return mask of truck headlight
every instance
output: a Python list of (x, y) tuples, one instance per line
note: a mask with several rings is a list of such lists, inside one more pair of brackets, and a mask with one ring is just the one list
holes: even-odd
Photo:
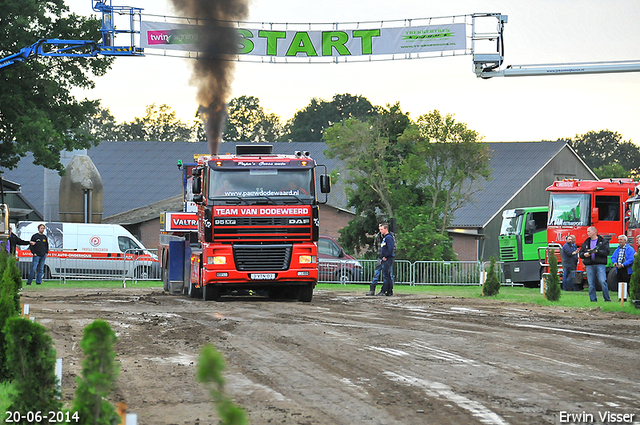
[(302, 264), (311, 264), (316, 262), (315, 256), (309, 255), (300, 255), (299, 258), (299, 263)]
[(224, 256), (210, 256), (212, 257), (208, 257), (208, 264), (215, 265), (222, 265), (226, 264), (226, 257)]

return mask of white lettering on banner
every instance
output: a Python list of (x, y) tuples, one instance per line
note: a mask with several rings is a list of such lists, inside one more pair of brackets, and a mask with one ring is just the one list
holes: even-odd
[(197, 226), (197, 220), (195, 219), (186, 219), (172, 218), (172, 225), (175, 226)]
[[(315, 59), (337, 57), (342, 58), (363, 56), (387, 55), (466, 50), (467, 28), (466, 23), (450, 23), (439, 25), (409, 26), (374, 28), (360, 28), (335, 30), (305, 30), (297, 31), (286, 29), (280, 30), (252, 28), (241, 28), (245, 23), (238, 23), (238, 52), (229, 54), (237, 54), (239, 58), (243, 56), (257, 56), (269, 58), (296, 58)], [(197, 51), (197, 43), (200, 27), (197, 25), (175, 24), (163, 22), (141, 22), (141, 47), (190, 51)]]
[(216, 207), (214, 211), (214, 215), (219, 216), (307, 216), (311, 213), (308, 207), (263, 207), (231, 208)]

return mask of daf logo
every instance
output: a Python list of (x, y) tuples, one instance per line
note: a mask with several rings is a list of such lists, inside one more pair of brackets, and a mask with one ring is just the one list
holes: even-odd
[(309, 218), (289, 218), (288, 223), (291, 225), (300, 225), (309, 224)]

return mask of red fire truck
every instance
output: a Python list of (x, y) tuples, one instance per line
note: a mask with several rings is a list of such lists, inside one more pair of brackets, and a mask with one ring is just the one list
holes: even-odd
[[(618, 242), (618, 235), (626, 233), (629, 207), (627, 200), (634, 192), (635, 184), (632, 179), (610, 179), (591, 181), (573, 179), (569, 180), (556, 181), (545, 190), (550, 191), (549, 218), (547, 230), (548, 246), (558, 248), (564, 244), (566, 236), (573, 233), (576, 237), (576, 243), (579, 247), (587, 238), (586, 230), (590, 226), (596, 227), (599, 234), (609, 241), (612, 253)], [(584, 267), (580, 261), (576, 275), (576, 283), (580, 283), (583, 277)], [(560, 260), (559, 252), (555, 252)]]
[[(292, 155), (273, 154), (270, 145), (237, 145), (235, 154), (200, 156), (192, 172), (191, 199), (197, 206), (197, 214), (190, 215), (164, 217), (165, 227), (183, 224), (187, 233), (193, 216), (197, 219), (197, 239), (167, 235), (161, 236), (161, 258), (166, 289), (209, 300), (216, 300), (222, 295), (235, 291), (262, 290), (272, 297), (291, 296), (305, 302), (310, 302), (318, 277), (317, 248), (315, 242), (319, 235), (318, 204), (316, 193), (316, 163), (307, 153), (297, 152)], [(177, 279), (172, 279), (170, 267), (172, 254), (179, 261), (185, 259), (185, 268), (176, 268)], [(330, 180), (325, 168), (319, 183), (320, 193), (330, 192)], [(184, 286), (175, 290), (171, 282), (180, 280), (180, 274), (186, 269), (190, 272), (183, 280)], [(170, 249), (172, 243), (182, 247), (180, 252)]]

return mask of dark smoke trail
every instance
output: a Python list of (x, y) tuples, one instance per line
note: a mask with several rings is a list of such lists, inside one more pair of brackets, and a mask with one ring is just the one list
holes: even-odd
[(246, 19), (248, 12), (248, 0), (172, 0), (175, 9), (186, 16), (202, 20), (198, 43), (200, 55), (193, 68), (192, 83), (198, 87), (197, 99), (200, 105), (199, 112), (204, 122), (209, 149), (212, 155), (217, 154), (222, 131), (222, 127), (226, 118), (226, 106), (230, 93), (235, 63), (225, 58), (228, 54), (237, 52), (237, 33), (233, 26), (223, 21), (236, 21)]

